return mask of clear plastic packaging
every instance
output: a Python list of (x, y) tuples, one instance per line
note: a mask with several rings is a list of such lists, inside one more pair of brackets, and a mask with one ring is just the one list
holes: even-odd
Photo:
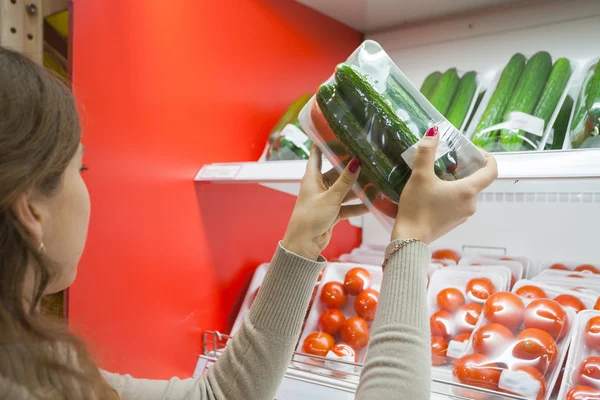
[(571, 343), (561, 387), (558, 397), (558, 399), (584, 399), (588, 400), (595, 399), (600, 399), (600, 311), (591, 311), (587, 310), (579, 313), (575, 319)]
[(300, 123), (304, 130), (339, 172), (354, 156), (361, 161), (361, 174), (354, 189), (361, 200), (368, 206), (387, 229), (391, 230), (397, 211), (397, 203), (403, 188), (410, 176), (417, 143), (431, 127), (437, 127), (441, 139), (436, 155), (435, 172), (443, 180), (456, 180), (467, 176), (484, 166), (485, 160), (480, 151), (476, 148), (434, 108), (397, 67), (378, 43), (366, 40), (344, 63), (338, 65), (332, 77), (321, 85), (318, 92), (303, 109), (299, 117)]
[(577, 65), (564, 58), (556, 59), (546, 52), (539, 52), (528, 58), (519, 53), (515, 54), (497, 75), (488, 89), (484, 98), (467, 130), (467, 136), (478, 146), (490, 151), (520, 151), (543, 150), (546, 142), (552, 130), (552, 127), (566, 97), (573, 79)]
[(572, 271), (577, 272), (598, 274), (600, 278), (600, 263), (592, 263), (585, 261), (562, 261), (558, 262), (554, 261), (543, 261), (545, 260), (539, 262), (538, 270), (541, 272), (548, 269), (551, 270), (555, 270)]
[(524, 279), (517, 282), (513, 287), (512, 292), (524, 297), (532, 299), (537, 298), (548, 298), (558, 302), (564, 307), (571, 307), (577, 313), (586, 309), (593, 309), (597, 300), (597, 295), (580, 291), (581, 290), (573, 290), (566, 288), (562, 285), (539, 282)]
[(512, 276), (511, 283), (511, 287), (519, 280), (525, 276), (523, 263), (514, 259), (502, 258), (496, 258), (489, 256), (478, 256), (476, 257), (465, 257), (460, 260), (459, 265), (469, 265), (473, 266), (484, 265), (495, 265), (504, 266), (508, 268), (511, 272)]
[(308, 159), (312, 142), (309, 138), (303, 131), (298, 121), (298, 116), (301, 110), (311, 97), (311, 95), (304, 94), (291, 104), (272, 130), (269, 136), (265, 157), (267, 161), (297, 160)]
[(600, 147), (600, 59), (596, 58), (588, 63), (583, 69), (580, 90), (577, 96), (569, 125), (568, 134), (568, 140), (565, 141), (565, 148), (596, 148)]
[[(508, 393), (538, 400), (548, 400), (559, 375), (561, 367), (567, 352), (575, 314), (573, 310), (564, 308), (555, 301), (548, 299), (526, 299), (509, 292), (499, 292), (489, 297), (483, 307), (483, 312), (467, 344), (465, 355), (456, 360), (453, 367), (453, 378), (460, 383), (481, 388)], [(464, 388), (461, 394), (469, 398), (483, 399), (479, 393), (466, 394)]]

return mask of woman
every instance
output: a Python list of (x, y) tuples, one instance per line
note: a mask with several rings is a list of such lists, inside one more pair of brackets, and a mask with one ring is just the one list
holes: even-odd
[[(0, 225), (0, 399), (193, 399), (273, 399), (292, 354), (317, 276), (325, 264), (320, 254), (329, 241), (333, 227), (339, 220), (365, 213), (364, 205), (341, 206), (360, 172), (359, 160), (353, 160), (330, 189), (324, 186), (318, 149), (313, 151), (285, 237), (279, 245), (259, 294), (243, 325), (222, 356), (203, 378), (163, 381), (142, 380), (99, 371), (82, 343), (60, 326), (44, 318), (40, 311), (40, 302), (44, 295), (61, 291), (73, 282), (86, 239), (90, 208), (89, 196), (81, 175), (83, 170), (79, 120), (73, 97), (64, 85), (35, 64), (17, 53), (0, 48)], [(474, 212), (476, 195), (496, 178), (495, 160), (487, 156), (487, 166), (472, 176), (459, 182), (442, 182), (433, 173), (434, 154), (438, 139), (436, 130), (430, 130), (419, 146), (412, 176), (402, 195), (386, 263), (376, 319), (373, 324), (370, 347), (357, 394), (357, 399), (392, 399), (400, 393), (411, 399), (426, 399), (429, 395), (429, 372), (430, 358), (424, 284), (430, 253), (426, 245), (463, 222)]]

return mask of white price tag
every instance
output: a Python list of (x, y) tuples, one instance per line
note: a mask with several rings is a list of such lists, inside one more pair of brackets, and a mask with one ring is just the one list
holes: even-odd
[(493, 126), (483, 130), (479, 133), (484, 133), (502, 129), (517, 130), (521, 130), (539, 137), (543, 137), (544, 127), (544, 120), (538, 117), (521, 112), (512, 112), (508, 120), (502, 123)]
[(325, 361), (325, 365), (329, 368), (341, 372), (350, 373), (354, 373), (354, 366), (346, 364), (334, 362), (336, 361), (355, 362), (354, 357), (349, 355), (339, 356), (331, 350), (327, 353), (326, 357), (335, 361)]
[(468, 344), (468, 341), (462, 342), (452, 340), (448, 343), (447, 356), (451, 358), (457, 359), (465, 355)]
[(280, 134), (297, 147), (303, 150), (309, 155), (310, 151), (304, 144), (310, 139), (305, 133), (296, 126), (292, 124), (287, 124), (283, 129)]
[(540, 389), (540, 385), (539, 381), (527, 373), (520, 371), (513, 371), (506, 369), (501, 374), (498, 387), (521, 396), (528, 398), (536, 398)]
[(227, 180), (234, 179), (237, 175), (241, 168), (241, 165), (207, 165), (202, 168), (198, 175), (198, 178), (208, 180), (208, 179), (221, 180)]

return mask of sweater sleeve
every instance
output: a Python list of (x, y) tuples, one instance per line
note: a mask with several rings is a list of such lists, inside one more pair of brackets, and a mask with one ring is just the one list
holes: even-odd
[(383, 400), (403, 398), (410, 399), (430, 399), (430, 371), (431, 361), (430, 338), (426, 307), (426, 270), (431, 256), (428, 247), (418, 241), (405, 246), (390, 257), (385, 268), (380, 292), (378, 308), (372, 328), (370, 341), (356, 396), (357, 400), (377, 399)]
[(104, 376), (120, 395), (123, 400), (247, 400), (273, 400), (286, 371), (299, 336), (317, 278), (325, 263), (324, 258), (315, 263), (287, 251), (280, 244), (274, 256), (257, 297), (243, 324), (222, 355), (203, 377), (186, 379), (156, 380), (136, 379), (128, 375), (119, 375), (105, 372)]

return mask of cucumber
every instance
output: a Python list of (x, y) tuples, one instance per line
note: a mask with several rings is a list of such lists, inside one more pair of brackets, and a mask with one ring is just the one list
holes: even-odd
[(451, 103), (459, 85), (459, 77), (456, 68), (451, 68), (444, 73), (436, 85), (429, 99), (430, 103), (443, 115), (446, 116)]
[(595, 84), (594, 78), (600, 68), (600, 62), (599, 62), (589, 70), (582, 84), (582, 91), (579, 96), (576, 105), (576, 110), (571, 125), (570, 136), (571, 146), (574, 148), (579, 148), (582, 144), (594, 130), (592, 125), (593, 115), (590, 115), (590, 110), (587, 106), (588, 104), (593, 106), (593, 101), (587, 101), (593, 97), (593, 92)]
[(385, 95), (395, 109), (398, 116), (405, 116), (405, 119), (401, 118), (407, 125), (412, 123), (418, 128), (418, 134), (421, 138), (429, 127), (430, 118), (420, 105), (402, 86), (390, 73), (387, 83), (388, 85)]
[(442, 75), (442, 73), (438, 71), (435, 71), (426, 77), (420, 89), (420, 92), (429, 100), (432, 93), (436, 85), (440, 79)]
[(464, 74), (460, 81), (458, 88), (446, 117), (450, 123), (460, 130), (462, 126), (476, 91), (477, 86), (476, 77), (476, 72), (471, 71)]
[(501, 75), (495, 90), (475, 130), (472, 139), (474, 144), (488, 151), (494, 148), (498, 133), (497, 131), (481, 133), (479, 132), (499, 123), (513, 91), (516, 86), (525, 66), (526, 59), (522, 54), (518, 53), (513, 56), (505, 67)]
[(540, 118), (544, 120), (544, 126), (547, 126), (548, 123), (557, 106), (561, 96), (571, 76), (571, 65), (569, 60), (565, 58), (559, 58), (554, 64), (542, 93), (532, 115)]
[(466, 129), (470, 126), (477, 111), (481, 103), (483, 98), (485, 97), (486, 91), (482, 90), (479, 94), (476, 100), (474, 105), (473, 110), (470, 115), (465, 128)]
[[(540, 51), (532, 56), (527, 63), (513, 94), (504, 111), (504, 121), (509, 121), (511, 113), (518, 111), (528, 114), (532, 113), (545, 87), (552, 68), (552, 57), (547, 51)], [(526, 136), (524, 131), (516, 129), (502, 129), (500, 132), (500, 143), (505, 151), (535, 150), (542, 137)], [(534, 137), (532, 141), (523, 140), (524, 137)]]
[(569, 119), (571, 114), (574, 102), (572, 96), (567, 96), (558, 114), (553, 126), (554, 131), (553, 140), (551, 145), (550, 150), (559, 150), (563, 148), (564, 140), (568, 126)]
[[(403, 187), (402, 181), (395, 176), (397, 170), (388, 157), (380, 150), (374, 148), (367, 138), (367, 133), (354, 117), (338, 90), (336, 83), (327, 83), (320, 86), (317, 95), (317, 102), (324, 116), (335, 135), (348, 150), (351, 155), (361, 161), (361, 176), (364, 176), (364, 182), (361, 178), (361, 183), (371, 182), (395, 202), (399, 201), (399, 193)], [(390, 181), (398, 183), (398, 187), (394, 187)]]
[(590, 135), (595, 136), (600, 135), (600, 62), (598, 62), (594, 71), (590, 91), (586, 103), (586, 107), (588, 111), (588, 120), (586, 125), (589, 129)]

